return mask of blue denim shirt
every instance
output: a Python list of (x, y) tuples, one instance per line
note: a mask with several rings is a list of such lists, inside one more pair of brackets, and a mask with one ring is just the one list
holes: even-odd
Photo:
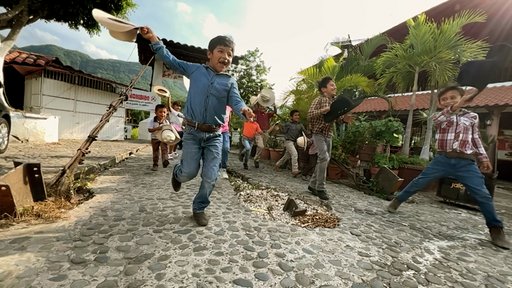
[(228, 74), (215, 72), (212, 68), (207, 65), (187, 62), (178, 59), (173, 55), (166, 48), (161, 41), (150, 44), (152, 49), (155, 53), (157, 58), (162, 60), (166, 66), (176, 72), (185, 76), (190, 79), (190, 84), (186, 103), (183, 112), (186, 118), (197, 122), (215, 125), (222, 125), (226, 115), (226, 105), (231, 106), (234, 112), (241, 117), (245, 118), (241, 111), (246, 106), (240, 95), (236, 81), (233, 77)]

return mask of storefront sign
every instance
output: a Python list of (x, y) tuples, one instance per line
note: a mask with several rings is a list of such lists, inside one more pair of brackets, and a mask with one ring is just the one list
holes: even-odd
[(161, 103), (160, 97), (156, 95), (152, 92), (133, 89), (128, 96), (128, 100), (123, 103), (126, 109), (142, 110), (147, 111), (154, 111), (155, 106)]

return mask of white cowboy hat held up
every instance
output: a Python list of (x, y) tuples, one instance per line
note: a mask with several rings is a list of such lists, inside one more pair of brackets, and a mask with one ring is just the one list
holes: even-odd
[(122, 19), (118, 18), (99, 9), (94, 8), (92, 12), (93, 17), (96, 21), (109, 30), (110, 35), (114, 38), (119, 40), (129, 42), (133, 42), (136, 38), (139, 26)]

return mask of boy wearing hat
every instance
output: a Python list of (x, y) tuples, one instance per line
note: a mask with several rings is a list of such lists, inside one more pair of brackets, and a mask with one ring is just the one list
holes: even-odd
[(394, 198), (387, 208), (390, 213), (395, 213), (400, 205), (432, 181), (445, 177), (453, 177), (463, 184), (469, 193), (477, 202), (488, 226), (492, 244), (504, 249), (510, 249), (510, 242), (506, 239), (503, 229), (503, 224), (496, 213), (492, 198), (484, 183), (484, 175), (480, 172), (487, 173), (492, 172), (492, 167), (481, 140), (479, 130), (479, 120), (477, 114), (462, 108), (466, 104), (472, 101), (475, 94), (464, 95), (465, 91), (458, 86), (453, 85), (440, 90), (437, 97), (440, 106), (443, 110), (433, 115), (433, 119), (436, 130), (436, 139), (437, 155), (423, 171), (420, 175), (413, 180)]
[(255, 116), (250, 108), (246, 106), (241, 98), (235, 78), (224, 72), (230, 67), (234, 53), (234, 41), (228, 36), (217, 36), (210, 40), (207, 53), (208, 60), (206, 64), (191, 63), (177, 59), (163, 44), (149, 27), (142, 27), (139, 31), (143, 37), (151, 42), (150, 46), (157, 58), (162, 59), (166, 66), (190, 79), (190, 85), (183, 113), (185, 117), (183, 123), (185, 127), (183, 138), (183, 149), (180, 163), (174, 166), (171, 183), (174, 191), (178, 192), (181, 188), (181, 184), (191, 180), (197, 176), (200, 168), (202, 168), (201, 175), (202, 180), (198, 191), (194, 198), (192, 206), (193, 218), (199, 226), (207, 226), (209, 221), (204, 210), (209, 206), (210, 202), (209, 198), (217, 181), (219, 168), (221, 162), (222, 136), (219, 128), (224, 122), (227, 105), (232, 107), (234, 112), (241, 117), (251, 118)]

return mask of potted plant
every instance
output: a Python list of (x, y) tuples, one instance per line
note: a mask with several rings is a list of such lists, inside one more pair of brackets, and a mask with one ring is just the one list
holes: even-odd
[(347, 127), (343, 134), (339, 140), (340, 154), (341, 155), (345, 155), (350, 161), (350, 157), (356, 161), (359, 159), (355, 159), (358, 155), (361, 149), (365, 144), (369, 142), (369, 131), (370, 125), (365, 116), (358, 116)]
[(267, 143), (267, 145), (269, 149), (271, 161), (276, 162), (283, 156), (284, 149), (284, 145), (280, 139), (279, 140), (277, 136), (273, 135), (272, 135), (268, 138)]
[(262, 160), (269, 160), (270, 158), (270, 151), (267, 143), (269, 138), (269, 135), (266, 133), (265, 133), (262, 135), (264, 146), (261, 151), (260, 158)]
[(327, 180), (339, 180), (345, 176), (343, 169), (343, 163), (349, 164), (346, 156), (341, 145), (343, 135), (337, 134), (333, 136), (332, 141), (331, 157), (327, 169)]
[(369, 142), (375, 145), (383, 146), (384, 148), (378, 149), (381, 151), (385, 151), (386, 155), (390, 156), (390, 146), (396, 146), (400, 145), (401, 141), (401, 136), (404, 132), (403, 125), (399, 119), (391, 117), (382, 119), (376, 120), (370, 122), (369, 133)]
[[(429, 161), (422, 159), (417, 155), (408, 156), (400, 154), (403, 158), (400, 166), (398, 169), (398, 176), (404, 180), (400, 188), (401, 189), (405, 188), (405, 186), (409, 184), (413, 179), (419, 175), (428, 164)], [(426, 189), (429, 190), (431, 189)]]

